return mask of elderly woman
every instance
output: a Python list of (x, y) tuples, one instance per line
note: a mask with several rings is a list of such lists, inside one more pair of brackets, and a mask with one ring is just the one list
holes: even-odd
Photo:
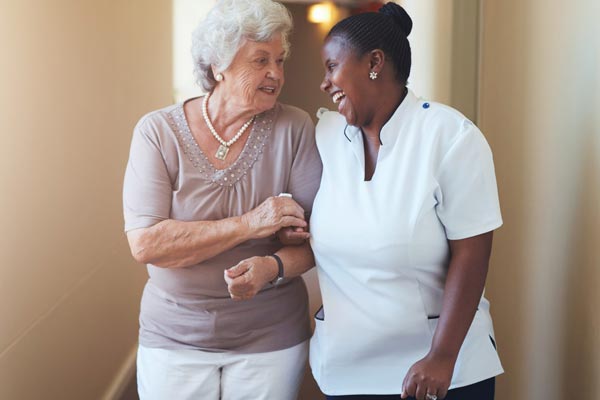
[(314, 126), (307, 113), (297, 108), (276, 103), (284, 82), (283, 65), (288, 53), (288, 35), (291, 29), (291, 17), (282, 5), (269, 0), (222, 0), (217, 3), (194, 33), (192, 50), (198, 82), (208, 94), (148, 114), (135, 126), (124, 184), (125, 229), (134, 259), (147, 265), (149, 276), (141, 302), (138, 360), (138, 386), (141, 399), (296, 399), (305, 366), (309, 331), (306, 288), (299, 274), (315, 263), (306, 240), (306, 221), (320, 180), (321, 164), (314, 141)]
[(491, 400), (494, 396), (494, 377), (503, 371), (496, 351), (488, 301), (482, 296), (487, 272), (493, 231), (502, 224), (491, 151), (479, 129), (456, 110), (440, 104), (419, 99), (406, 87), (411, 65), (411, 51), (407, 37), (412, 29), (412, 20), (399, 5), (389, 2), (377, 12), (355, 15), (341, 21), (328, 32), (322, 51), (325, 76), (320, 88), (330, 96), (338, 111), (323, 113), (316, 129), (316, 141), (323, 163), (323, 179), (315, 200), (311, 223), (312, 247), (317, 264), (324, 309), (317, 313), (316, 330), (311, 343), (311, 366), (319, 386), (329, 399), (418, 399)]

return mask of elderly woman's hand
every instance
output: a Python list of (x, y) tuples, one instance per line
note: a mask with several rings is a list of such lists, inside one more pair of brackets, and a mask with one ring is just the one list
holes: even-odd
[(446, 397), (451, 381), (455, 362), (455, 358), (451, 357), (439, 356), (430, 353), (426, 356), (411, 366), (405, 378), (403, 384), (403, 391), (401, 395), (402, 400), (411, 396), (419, 400), (443, 399)]
[(263, 287), (277, 276), (278, 270), (277, 262), (271, 257), (262, 257), (256, 256), (243, 260), (235, 266), (224, 271), (224, 278), (227, 284), (230, 295), (233, 300), (245, 300), (253, 298)]
[(253, 234), (252, 236), (256, 238), (263, 238), (272, 235), (281, 229), (287, 227), (293, 227), (304, 228), (308, 226), (304, 216), (304, 211), (301, 206), (292, 199), (288, 197), (270, 197), (257, 207), (242, 216), (242, 221), (246, 224)]

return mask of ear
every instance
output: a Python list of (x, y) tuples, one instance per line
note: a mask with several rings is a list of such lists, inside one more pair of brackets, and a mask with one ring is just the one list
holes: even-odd
[(369, 54), (369, 56), (370, 70), (375, 72), (380, 73), (385, 63), (385, 53), (380, 49), (373, 49)]
[(216, 77), (218, 73), (218, 72), (215, 67), (211, 64), (210, 68), (211, 68), (212, 75), (215, 79)]

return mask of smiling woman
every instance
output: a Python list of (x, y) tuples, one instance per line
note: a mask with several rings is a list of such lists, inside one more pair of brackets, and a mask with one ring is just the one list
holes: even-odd
[(141, 399), (186, 398), (218, 399), (251, 398), (295, 399), (304, 373), (309, 327), (306, 287), (299, 275), (315, 264), (306, 241), (307, 219), (320, 181), (321, 165), (314, 140), (314, 126), (306, 111), (276, 102), (284, 82), (284, 61), (289, 51), (288, 34), (291, 29), (291, 18), (284, 6), (270, 0), (220, 0), (194, 31), (192, 50), (197, 82), (207, 94), (149, 113), (141, 119), (134, 131), (124, 188), (125, 228), (133, 257), (148, 265), (149, 278), (142, 297), (138, 359), (138, 386)]
[(431, 400), (492, 400), (494, 395), (494, 377), (503, 372), (496, 349), (488, 301), (482, 296), (489, 260), (493, 230), (502, 225), (491, 151), (482, 134), (474, 124), (454, 109), (435, 102), (422, 100), (406, 87), (411, 67), (411, 50), (408, 37), (412, 30), (412, 20), (404, 9), (389, 1), (376, 12), (355, 15), (338, 22), (327, 35), (321, 54), (325, 73), (321, 87), (338, 107), (338, 112), (323, 112), (316, 130), (316, 140), (323, 163), (323, 179), (317, 195), (311, 220), (311, 243), (318, 269), (325, 317), (317, 320), (311, 344), (311, 368), (321, 390), (332, 400), (369, 400), (375, 398)]

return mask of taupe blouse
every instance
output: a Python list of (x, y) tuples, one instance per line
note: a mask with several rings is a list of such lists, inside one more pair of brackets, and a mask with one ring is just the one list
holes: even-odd
[[(313, 123), (307, 113), (295, 107), (281, 104), (257, 117), (239, 158), (229, 167), (223, 170), (214, 169), (192, 136), (183, 109), (183, 102), (145, 115), (135, 127), (124, 183), (125, 231), (149, 227), (165, 219), (188, 221), (217, 220), (240, 215), (256, 207), (269, 197), (287, 191), (309, 213), (319, 185), (322, 167), (315, 144)], [(230, 299), (223, 276), (224, 270), (249, 257), (271, 254), (282, 246), (273, 237), (249, 241), (199, 264), (183, 268), (164, 268), (148, 265), (149, 278), (142, 297), (140, 319), (140, 344), (147, 347), (175, 349), (188, 348), (215, 351), (262, 352), (279, 350), (296, 345), (310, 337), (306, 288), (301, 278), (291, 279), (276, 287), (266, 287), (253, 300), (236, 302)]]

